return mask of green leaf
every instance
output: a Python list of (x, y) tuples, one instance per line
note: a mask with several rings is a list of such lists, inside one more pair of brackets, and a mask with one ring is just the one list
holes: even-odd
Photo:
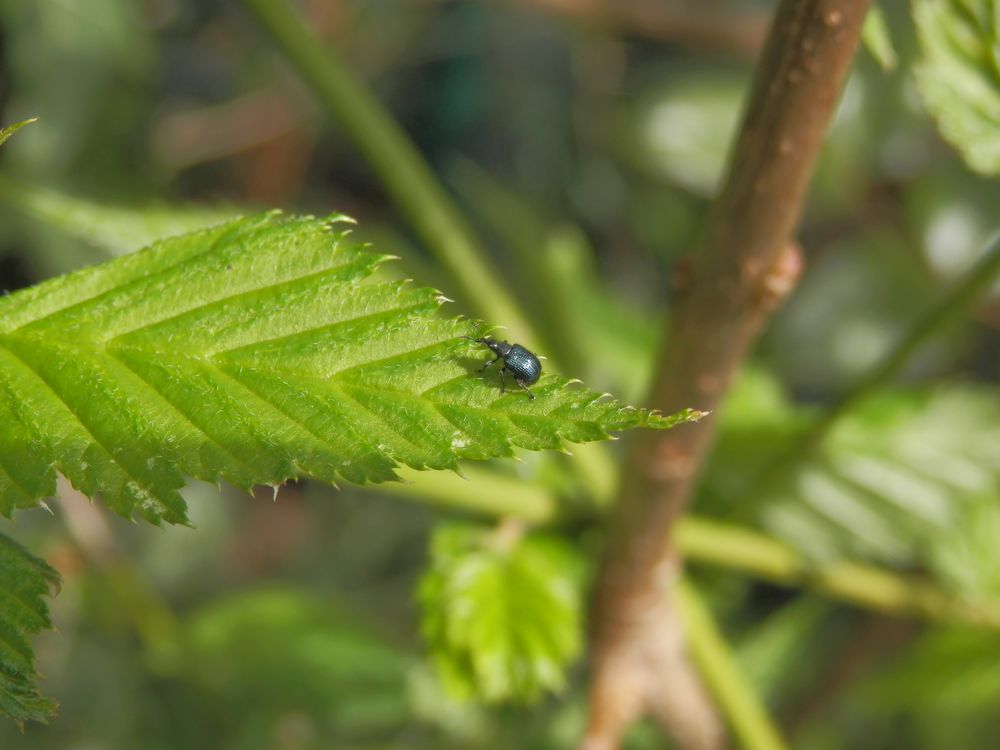
[(21, 724), (27, 720), (44, 721), (55, 709), (55, 703), (41, 696), (37, 690), (34, 663), (34, 654), (28, 642), (30, 636), (51, 627), (48, 609), (43, 597), (59, 585), (59, 575), (43, 561), (32, 556), (10, 538), (0, 534), (0, 712)]
[(816, 454), (802, 463), (783, 492), (763, 512), (763, 521), (773, 532), (813, 558), (862, 558), (895, 565), (925, 567), (952, 590), (984, 596), (997, 595), (1000, 580), (996, 573), (995, 532), (1000, 526), (995, 505), (1000, 479), (1000, 404), (997, 389), (967, 385), (925, 392), (885, 393), (871, 399), (838, 423)]
[(937, 121), (942, 134), (960, 153), (970, 168), (984, 175), (1000, 173), (1000, 39), (993, 0), (913, 0), (913, 11), (922, 58), (915, 69), (917, 86), (928, 109)]
[(862, 31), (862, 41), (868, 51), (884, 71), (891, 71), (897, 66), (898, 60), (890, 35), (884, 12), (878, 6), (873, 6), (866, 16)]
[(473, 526), (451, 525), (437, 528), (432, 541), (431, 565), (418, 590), (423, 608), (423, 630), (433, 660), (446, 687), (458, 697), (477, 697), (488, 702), (536, 700), (545, 691), (559, 691), (565, 684), (565, 669), (580, 652), (581, 606), (580, 565), (569, 549), (553, 538), (536, 536), (514, 540), (504, 537), (504, 528), (492, 533)]
[(931, 564), (938, 577), (952, 590), (975, 596), (987, 595), (1000, 599), (1000, 545), (996, 544), (1000, 536), (1000, 504), (995, 491), (969, 499), (957, 509), (953, 533), (932, 536), (928, 541)]
[(0, 145), (3, 145), (11, 136), (15, 132), (22, 127), (37, 121), (37, 118), (32, 118), (4, 127), (0, 131)]
[(691, 409), (671, 417), (625, 406), (548, 373), (533, 388), (535, 401), (518, 391), (501, 394), (494, 372), (476, 373), (488, 352), (462, 335), (483, 335), (483, 324), (436, 315), (444, 297), (432, 290), (371, 278), (375, 268), (386, 259), (350, 242), (342, 216), (323, 220), (268, 213), (158, 242), (145, 250), (0, 298), (0, 485), (0, 511), (7, 515), (54, 492), (56, 470), (89, 497), (100, 492), (110, 507), (126, 517), (137, 512), (149, 521), (185, 522), (187, 509), (178, 492), (186, 476), (248, 488), (310, 475), (328, 482), (379, 482), (396, 479), (395, 466), (458, 470), (458, 460), (512, 455), (514, 447), (540, 450), (607, 438), (610, 431), (639, 426), (665, 428), (700, 416)]

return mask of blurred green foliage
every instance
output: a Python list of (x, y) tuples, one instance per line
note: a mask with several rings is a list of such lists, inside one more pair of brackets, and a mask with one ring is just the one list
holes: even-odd
[[(861, 51), (823, 155), (800, 236), (809, 269), (794, 297), (776, 316), (722, 412), (722, 430), (693, 511), (771, 531), (816, 560), (860, 559), (922, 577), (960, 595), (997, 597), (999, 312), (995, 296), (920, 350), (903, 375), (850, 413), (768, 493), (752, 492), (850, 384), (880, 358), (929, 302), (969, 267), (997, 224), (996, 140), (997, 36), (987, 2), (918, 0), (880, 3), (898, 63), (889, 71)], [(307, 483), (256, 499), (197, 485), (184, 491), (197, 530), (132, 527), (73, 497), (0, 526), (59, 569), (66, 584), (51, 609), (58, 632), (35, 639), (44, 692), (62, 705), (51, 724), (0, 725), (0, 747), (557, 748), (572, 746), (584, 722), (582, 678), (570, 671), (564, 693), (527, 709), (453, 700), (427, 665), (414, 595), (441, 512), (352, 488), (339, 493)], [(646, 28), (575, 22), (512, 4), (377, 2), (302, 3), (314, 28), (378, 94), (460, 200), (524, 310), (552, 343), (563, 372), (634, 401), (644, 398), (674, 262), (697, 241), (752, 71), (745, 56), (696, 39), (652, 39)], [(399, 254), (406, 274), (445, 289), (440, 272), (342, 132), (326, 120), (235, 4), (184, 0), (102, 0), (84, 3), (0, 0), (0, 123), (39, 117), (0, 150), (0, 285), (10, 290), (136, 248), (150, 238), (259, 205), (356, 215), (381, 251)], [(691, 567), (753, 683), (796, 748), (993, 748), (999, 698), (996, 633), (950, 625), (905, 623), (691, 562)], [(588, 516), (599, 503), (565, 457), (530, 457), (494, 471), (559, 497), (568, 517), (548, 531), (590, 558), (598, 525)], [(562, 633), (556, 653), (568, 660), (576, 649), (550, 603), (527, 602), (530, 617)], [(637, 728), (630, 748), (664, 747), (648, 728)], [(450, 557), (452, 572), (486, 553), (470, 544), (469, 558)], [(733, 8), (769, 13), (771, 4), (733, 2)], [(576, 563), (541, 565), (559, 578)]]

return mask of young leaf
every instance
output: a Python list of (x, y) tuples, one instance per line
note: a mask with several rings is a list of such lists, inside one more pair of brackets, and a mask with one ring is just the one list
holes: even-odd
[(54, 711), (56, 704), (40, 695), (35, 684), (34, 654), (28, 642), (28, 637), (52, 626), (43, 596), (49, 594), (59, 583), (59, 575), (43, 561), (32, 556), (11, 539), (0, 533), (0, 712), (19, 723), (29, 720), (42, 721)]
[(985, 176), (1000, 173), (1000, 41), (993, 3), (982, 0), (914, 0), (913, 8), (922, 58), (915, 71), (917, 86), (928, 109), (937, 121), (943, 136), (958, 150), (969, 167)]
[(395, 466), (457, 470), (458, 460), (511, 455), (515, 446), (535, 450), (563, 448), (564, 441), (583, 442), (607, 438), (610, 431), (639, 426), (665, 428), (700, 416), (691, 410), (669, 417), (619, 404), (548, 373), (533, 387), (534, 401), (516, 388), (501, 394), (495, 372), (476, 373), (489, 351), (461, 336), (484, 334), (483, 325), (436, 314), (444, 298), (433, 290), (377, 280), (371, 275), (386, 257), (370, 253), (350, 241), (341, 216), (324, 220), (267, 213), (161, 241), (145, 250), (0, 298), (0, 481), (0, 513), (33, 505), (54, 491), (56, 470), (87, 495), (101, 493), (109, 506), (126, 517), (137, 512), (150, 521), (185, 522), (187, 511), (178, 491), (187, 475), (216, 483), (223, 479), (244, 488), (310, 475), (326, 481), (377, 482), (395, 479)]
[(437, 528), (432, 541), (431, 565), (421, 584), (419, 593), (423, 609), (423, 630), (433, 660), (446, 687), (458, 697), (476, 696), (488, 702), (535, 700), (545, 691), (556, 691), (564, 687), (566, 667), (580, 651), (580, 565), (570, 551), (554, 539), (535, 536), (512, 541), (474, 526), (450, 525)]

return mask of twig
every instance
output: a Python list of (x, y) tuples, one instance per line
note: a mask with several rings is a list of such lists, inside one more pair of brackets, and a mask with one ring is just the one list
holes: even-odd
[[(689, 267), (680, 274), (671, 326), (663, 346), (650, 402), (668, 414), (686, 406), (713, 412), (773, 308), (790, 291), (801, 268), (800, 255), (792, 240), (818, 153), (857, 44), (869, 0), (784, 0), (778, 9), (755, 80), (744, 122), (724, 186), (713, 208), (705, 240)], [(642, 714), (671, 715), (662, 704), (679, 699), (666, 664), (657, 662), (657, 645), (673, 627), (664, 589), (676, 577), (679, 564), (677, 551), (669, 542), (669, 529), (688, 503), (715, 430), (714, 417), (664, 433), (638, 434), (632, 443), (595, 598), (591, 714), (587, 738), (594, 746), (615, 747), (627, 726)], [(682, 748), (716, 748), (723, 744), (720, 722), (694, 734), (708, 739), (703, 744), (683, 743), (690, 729), (661, 722)]]

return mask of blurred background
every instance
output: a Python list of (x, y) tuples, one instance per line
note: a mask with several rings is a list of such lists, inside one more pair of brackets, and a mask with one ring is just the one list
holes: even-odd
[[(453, 513), (371, 488), (330, 488), (307, 482), (250, 498), (227, 487), (191, 486), (186, 492), (195, 529), (132, 525), (66, 490), (52, 510), (23, 512), (0, 528), (55, 565), (65, 580), (52, 605), (57, 630), (36, 639), (43, 690), (62, 706), (49, 725), (0, 725), (0, 748), (555, 748), (572, 746), (583, 722), (582, 674), (573, 672), (567, 692), (528, 707), (487, 706), (448, 697), (425, 658), (414, 591), (427, 562), (430, 529)], [(376, 92), (456, 200), (567, 372), (642, 405), (673, 263), (695, 245), (717, 186), (773, 6), (769, 2), (310, 0), (295, 4), (314, 31)], [(938, 295), (966, 271), (997, 227), (1000, 184), (971, 170), (939, 134), (914, 83), (917, 37), (906, 3), (885, 2), (895, 66), (861, 49), (816, 174), (800, 238), (808, 262), (804, 280), (769, 328), (723, 414), (722, 433), (693, 513), (763, 530), (819, 562), (849, 558), (924, 577), (954, 594), (1000, 598), (1000, 298), (995, 295), (920, 349), (901, 382), (881, 390), (841, 419), (817, 453), (798, 462), (772, 493), (747, 493), (763, 468), (886, 352)], [(221, 0), (0, 0), (0, 125), (39, 116), (0, 151), (0, 287), (11, 290), (137, 249), (153, 239), (260, 208), (349, 213), (378, 252), (401, 256), (393, 272), (449, 292), (449, 280), (422, 246), (368, 165), (237, 2)], [(994, 629), (895, 619), (693, 562), (692, 567), (742, 665), (796, 748), (991, 748), (1000, 729), (1000, 639)], [(527, 455), (523, 464), (489, 469), (573, 500), (580, 482), (557, 460)], [(636, 728), (633, 748), (668, 747), (649, 727)], [(585, 523), (566, 532), (592, 550), (594, 530)], [(539, 287), (539, 266), (553, 285)]]

